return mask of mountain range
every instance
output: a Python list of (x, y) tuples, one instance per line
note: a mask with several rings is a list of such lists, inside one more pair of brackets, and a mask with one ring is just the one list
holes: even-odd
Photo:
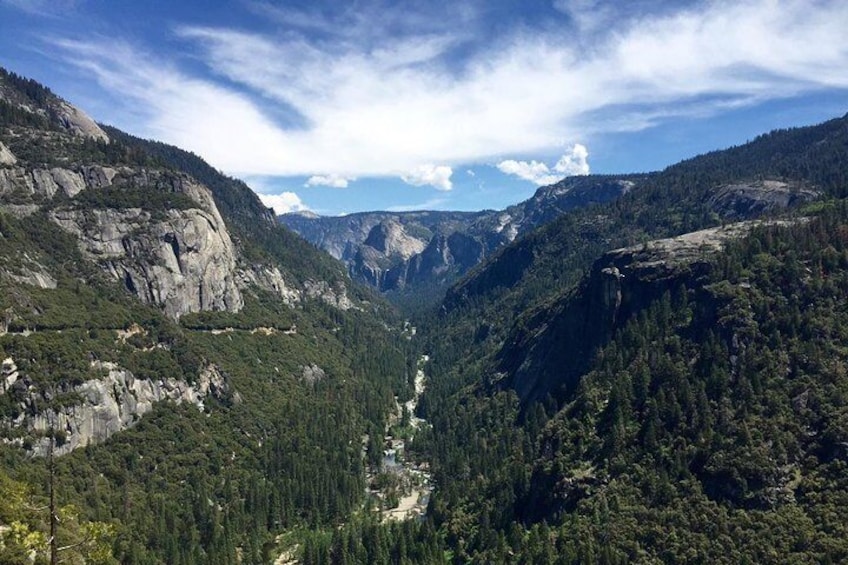
[[(848, 308), (848, 118), (767, 133), (744, 145), (701, 155), (650, 174), (568, 177), (505, 211), (370, 213), (324, 219), (300, 213), (276, 219), (244, 182), (225, 176), (192, 153), (100, 124), (41, 84), (0, 69), (0, 494), (0, 563), (49, 563), (53, 541), (66, 561), (85, 563), (786, 563), (836, 563), (848, 561)], [(419, 492), (426, 477), (426, 515), (417, 520), (384, 520), (388, 508)]]
[[(288, 213), (278, 217), (280, 222), (345, 264), (352, 278), (391, 296), (401, 303), (409, 303), (409, 296), (426, 297), (424, 301), (434, 301), (454, 282), (501, 247), (568, 212), (613, 201), (644, 184), (653, 182), (658, 173), (622, 175), (593, 175), (569, 177), (555, 184), (538, 188), (532, 198), (499, 211), (463, 212), (437, 211), (405, 212), (365, 212), (333, 217), (322, 217), (309, 212)], [(726, 184), (708, 196), (710, 208), (721, 217), (743, 219), (798, 205), (817, 198), (817, 191), (792, 182), (747, 179)]]

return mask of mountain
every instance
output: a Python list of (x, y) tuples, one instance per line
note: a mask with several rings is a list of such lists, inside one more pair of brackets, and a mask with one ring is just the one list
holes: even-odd
[(499, 211), (467, 212), (424, 211), (420, 212), (366, 212), (337, 217), (321, 217), (314, 214), (292, 213), (279, 216), (279, 221), (346, 264), (352, 277), (381, 291), (400, 295), (421, 294), (435, 296), (498, 248), (539, 226), (571, 210), (610, 201), (628, 192), (643, 179), (644, 175), (604, 176), (569, 177), (553, 185), (539, 188), (531, 199)]
[[(533, 199), (500, 212), (369, 214), (327, 219), (288, 217), (348, 258), (344, 265), (279, 224), (245, 183), (222, 175), (194, 154), (101, 125), (39, 83), (0, 70), (0, 563), (48, 563), (53, 541), (61, 560), (82, 563), (628, 563), (838, 563), (848, 561), (848, 318), (848, 116), (810, 127), (775, 131), (738, 147), (702, 155), (647, 175), (572, 178), (538, 190)], [(439, 305), (407, 322), (376, 293), (352, 280), (350, 274), (396, 293), (448, 287)], [(383, 520), (390, 506), (427, 506), (421, 520)]]
[(244, 182), (224, 176), (192, 153), (99, 124), (41, 84), (0, 69), (0, 343), (1, 500), (0, 505), (0, 562), (48, 562), (48, 485), (55, 489), (61, 559), (76, 562), (119, 563), (256, 563), (272, 561), (280, 553), (274, 540), (283, 531), (311, 527), (317, 535), (354, 515), (365, 504), (366, 478), (362, 437), (374, 436), (372, 451), (380, 450), (388, 415), (411, 396), (415, 369), (411, 346), (392, 308), (369, 290), (351, 281), (342, 265), (278, 223)]
[(771, 132), (741, 146), (696, 157), (651, 175), (614, 202), (565, 214), (499, 250), (452, 287), (421, 331), (431, 358), (429, 387), (420, 405), (433, 430), (415, 446), (430, 455), (438, 489), (431, 503), (435, 522), (448, 534), (457, 562), (621, 563), (630, 562), (841, 562), (848, 559), (843, 505), (848, 489), (842, 471), (847, 461), (844, 400), (848, 394), (842, 292), (848, 273), (843, 233), (848, 229), (846, 178), (848, 171), (848, 115), (816, 126)]

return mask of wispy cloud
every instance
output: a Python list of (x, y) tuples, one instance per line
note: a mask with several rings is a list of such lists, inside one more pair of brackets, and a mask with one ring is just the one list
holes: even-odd
[(0, 0), (0, 5), (4, 5), (12, 7), (32, 15), (53, 18), (61, 17), (62, 14), (75, 9), (81, 2), (81, 0)]
[[(398, 175), (408, 182), (449, 190), (451, 168), (461, 164), (515, 161), (513, 175), (524, 169), (546, 180), (544, 170), (514, 156), (549, 158), (562, 150), (562, 139), (584, 139), (597, 132), (648, 127), (682, 111), (702, 115), (736, 106), (828, 88), (848, 88), (848, 3), (837, 0), (786, 0), (710, 1), (674, 11), (623, 15), (605, 21), (605, 33), (580, 32), (591, 27), (585, 1), (560, 6), (573, 12), (578, 34), (515, 28), (483, 50), (472, 49), (464, 26), (403, 25), (427, 14), (388, 8), (380, 16), (379, 33), (370, 33), (354, 12), (345, 12), (352, 23), (351, 33), (336, 34), (330, 26), (321, 31), (322, 12), (273, 12), (294, 30), (273, 36), (217, 27), (181, 27), (176, 31), (208, 68), (204, 75), (159, 55), (107, 38), (57, 43), (71, 62), (89, 71), (106, 88), (143, 110), (143, 133), (195, 150), (220, 168), (238, 174), (295, 175), (324, 179)], [(258, 9), (274, 11), (268, 4), (253, 4)], [(462, 21), (474, 23), (473, 9)]]

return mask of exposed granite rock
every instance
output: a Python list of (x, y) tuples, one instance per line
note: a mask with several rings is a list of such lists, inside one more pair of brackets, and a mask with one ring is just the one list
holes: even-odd
[(339, 284), (334, 288), (326, 281), (318, 281), (308, 280), (304, 282), (304, 293), (306, 297), (313, 299), (318, 299), (328, 304), (341, 310), (348, 310), (356, 307), (347, 295), (347, 290), (343, 285)]
[[(728, 241), (744, 237), (756, 226), (790, 226), (793, 221), (760, 221), (752, 220), (692, 232), (675, 237), (650, 241), (643, 244), (618, 249), (607, 252), (595, 265), (608, 264), (622, 265), (622, 272), (626, 274), (638, 274), (642, 279), (652, 274), (655, 279), (657, 274), (666, 271), (670, 272), (679, 266), (689, 264), (703, 259), (709, 254), (721, 250)], [(807, 221), (801, 218), (797, 221)]]
[(238, 274), (239, 286), (244, 289), (252, 285), (277, 295), (281, 298), (283, 302), (289, 306), (293, 306), (301, 300), (301, 295), (299, 291), (289, 285), (285, 280), (279, 268), (266, 265), (256, 265), (246, 269), (240, 270)]
[(171, 210), (154, 219), (149, 212), (138, 209), (80, 211), (71, 209), (54, 210), (51, 217), (61, 228), (78, 238), (81, 250), (87, 258), (97, 262), (143, 301), (163, 308), (168, 315), (177, 318), (183, 314), (205, 310), (239, 311), (244, 305), (235, 275), (236, 254), (233, 244), (219, 215), (201, 209)]
[[(233, 395), (228, 382), (215, 366), (211, 365), (203, 370), (194, 384), (170, 378), (151, 380), (136, 379), (132, 373), (112, 363), (94, 362), (92, 367), (108, 372), (103, 378), (89, 380), (68, 390), (81, 400), (78, 404), (61, 408), (57, 413), (52, 410), (41, 412), (37, 410), (37, 405), (45, 399), (31, 386), (26, 387), (19, 416), (6, 424), (25, 433), (41, 435), (49, 431), (52, 426), (65, 437), (55, 451), (56, 455), (62, 455), (84, 446), (103, 442), (114, 434), (134, 425), (159, 402), (190, 403), (203, 410), (205, 400), (211, 397), (221, 400), (231, 399)], [(45, 438), (33, 444), (32, 453), (36, 455), (46, 455), (49, 441)], [(13, 360), (8, 359), (3, 362), (2, 371), (6, 374), (7, 368), (15, 369)], [(17, 378), (1, 392), (5, 393), (12, 385), (25, 383)], [(3, 382), (8, 382), (13, 377), (7, 376)]]
[(116, 169), (92, 166), (76, 172), (63, 170), (50, 175), (50, 179), (61, 181), (66, 192), (80, 188), (95, 189), (113, 185), (122, 188), (143, 188), (183, 194), (196, 203), (198, 207), (151, 212), (137, 208), (83, 210), (72, 208), (63, 208), (50, 211), (52, 220), (63, 229), (78, 238), (80, 248), (85, 257), (98, 263), (142, 300), (161, 307), (174, 319), (185, 313), (207, 310), (238, 311), (244, 306), (236, 275), (236, 251), (209, 189), (185, 175), (155, 170), (126, 168)]
[(57, 281), (45, 269), (37, 270), (32, 270), (28, 268), (23, 268), (19, 273), (15, 274), (11, 273), (7, 273), (9, 277), (17, 282), (44, 289), (55, 289), (57, 286)]
[(815, 200), (821, 196), (820, 192), (812, 189), (800, 182), (788, 182), (773, 180), (760, 180), (756, 181), (732, 183), (718, 187), (710, 197), (708, 203), (710, 207), (724, 217), (732, 219), (749, 219), (776, 210), (793, 207)]
[(500, 246), (569, 210), (614, 199), (634, 188), (642, 176), (610, 177), (594, 175), (585, 177), (571, 177), (553, 185), (539, 188), (531, 199), (501, 211), (463, 212), (424, 211), (408, 212), (369, 212), (337, 217), (320, 217), (313, 214), (293, 213), (280, 216), (279, 220), (309, 241), (346, 263), (352, 277), (382, 291), (448, 286)]
[(319, 382), (326, 378), (326, 373), (322, 368), (314, 364), (302, 367), (301, 379), (309, 385), (313, 385), (317, 382)]
[(60, 124), (67, 130), (75, 135), (83, 137), (87, 137), (98, 141), (109, 142), (109, 136), (96, 124), (97, 123), (81, 110), (63, 100), (59, 100), (54, 109), (55, 115)]
[(13, 105), (25, 111), (45, 117), (55, 124), (74, 136), (83, 137), (108, 143), (110, 141), (108, 135), (99, 127), (95, 121), (84, 112), (46, 89), (37, 97), (32, 97), (30, 93), (22, 90), (13, 83), (8, 82), (0, 75), (0, 98)]
[(0, 266), (0, 278), (8, 278), (15, 282), (45, 289), (55, 289), (57, 286), (57, 281), (50, 273), (47, 268), (36, 260), (32, 258), (29, 254), (24, 253), (17, 256), (17, 260), (8, 265), (4, 265)]
[(396, 220), (390, 219), (382, 222), (371, 229), (363, 245), (368, 246), (379, 252), (383, 255), (390, 258), (399, 258), (405, 260), (423, 251), (427, 243), (425, 239), (416, 238), (406, 233), (403, 226)]
[(9, 357), (0, 362), (0, 394), (5, 394), (17, 381), (19, 377), (19, 374), (17, 366), (13, 358)]
[(0, 169), (0, 197), (6, 194), (16, 193), (49, 199), (53, 198), (60, 191), (67, 195), (72, 197), (87, 188), (101, 188), (110, 186), (117, 173), (114, 169), (98, 166), (91, 166), (73, 170), (60, 168), (46, 169), (27, 169), (19, 167)]
[(17, 163), (17, 159), (7, 147), (2, 143), (0, 143), (0, 165), (7, 166), (12, 166)]
[(523, 402), (544, 398), (549, 393), (559, 396), (570, 394), (594, 351), (606, 343), (621, 326), (667, 292), (675, 293), (683, 282), (690, 288), (696, 287), (711, 270), (710, 258), (730, 240), (743, 237), (757, 225), (787, 225), (791, 222), (768, 222), (749, 221), (685, 234), (672, 238), (657, 240), (608, 252), (596, 261), (588, 276), (578, 288), (553, 305), (537, 311), (518, 324), (499, 352), (494, 372), (501, 376), (502, 382), (514, 389)]

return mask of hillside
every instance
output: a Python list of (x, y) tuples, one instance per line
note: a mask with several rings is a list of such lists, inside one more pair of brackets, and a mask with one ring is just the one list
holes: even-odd
[(404, 401), (412, 392), (411, 347), (389, 305), (351, 281), (340, 264), (278, 224), (245, 183), (222, 175), (191, 153), (102, 126), (40, 84), (0, 69), (0, 363), (0, 418), (3, 428), (1, 483), (5, 500), (0, 507), (0, 560), (12, 563), (31, 553), (37, 563), (48, 562), (47, 455), (54, 453), (61, 558), (76, 562), (119, 563), (267, 563), (279, 553), (274, 540), (279, 533), (310, 528), (318, 537), (363, 507), (366, 488), (362, 438), (372, 434), (376, 451), (395, 396)]
[[(345, 260), (344, 264), (279, 224), (244, 182), (224, 176), (194, 154), (101, 125), (42, 85), (0, 69), (0, 458), (0, 563), (49, 563), (52, 493), (61, 561), (84, 563), (587, 563), (838, 563), (848, 561), (848, 309), (848, 116), (810, 127), (774, 131), (739, 147), (709, 153), (647, 175), (570, 177), (501, 212), (370, 213), (338, 218), (288, 217), (287, 222)], [(443, 301), (414, 321), (404, 321), (374, 289), (426, 301), (447, 287)], [(427, 513), (417, 520), (382, 520), (409, 497)]]
[[(816, 126), (768, 133), (746, 145), (697, 157), (658, 173), (613, 203), (567, 214), (507, 246), (452, 288), (425, 331), (433, 373), (422, 406), (434, 432), (415, 447), (431, 455), (438, 490), (432, 504), (435, 518), (456, 550), (456, 562), (677, 562), (695, 560), (720, 563), (840, 562), (848, 558), (840, 501), (846, 497), (843, 399), (848, 387), (843, 370), (841, 286), (848, 275), (841, 235), (848, 223), (844, 202), (848, 161), (848, 117)], [(808, 200), (814, 193), (826, 202), (804, 204), (792, 211), (792, 199)], [(761, 204), (743, 204), (753, 194)], [(765, 221), (735, 222), (755, 216)]]

